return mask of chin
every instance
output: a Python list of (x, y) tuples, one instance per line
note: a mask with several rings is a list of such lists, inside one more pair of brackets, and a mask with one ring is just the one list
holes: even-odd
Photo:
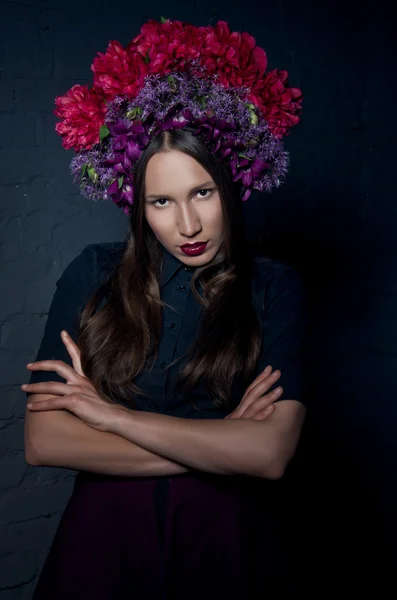
[(203, 266), (208, 263), (212, 260), (213, 256), (209, 257), (204, 255), (202, 256), (191, 257), (183, 256), (180, 261), (188, 266), (196, 267)]

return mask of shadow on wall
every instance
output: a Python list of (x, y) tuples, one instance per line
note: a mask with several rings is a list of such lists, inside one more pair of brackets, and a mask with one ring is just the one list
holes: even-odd
[(386, 242), (382, 229), (366, 219), (366, 199), (354, 190), (347, 194), (331, 187), (311, 190), (304, 197), (295, 194), (287, 185), (266, 197), (266, 208), (261, 212), (262, 195), (253, 195), (251, 206), (245, 208), (250, 242), (256, 251), (291, 265), (300, 273), (308, 291), (311, 322), (308, 368), (308, 415), (299, 450), (280, 486), (280, 500), (287, 543), (291, 545), (296, 580), (315, 596), (326, 583), (327, 594), (350, 590), (356, 594), (373, 589), (379, 599), (392, 583), (392, 574), (397, 556), (397, 521), (393, 507), (397, 494), (397, 445), (394, 427), (396, 410), (397, 384), (394, 380), (397, 328), (397, 300), (390, 304), (389, 279), (395, 277), (390, 256), (396, 241)]

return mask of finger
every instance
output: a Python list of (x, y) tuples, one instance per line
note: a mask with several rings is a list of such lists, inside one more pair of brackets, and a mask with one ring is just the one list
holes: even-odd
[(58, 410), (62, 409), (71, 410), (72, 404), (69, 398), (65, 396), (58, 396), (51, 398), (37, 402), (30, 402), (27, 404), (27, 408), (32, 411), (41, 411)]
[(78, 394), (87, 393), (87, 390), (80, 386), (76, 385), (72, 385), (60, 382), (39, 382), (37, 383), (24, 384), (20, 387), (26, 392), (30, 392), (36, 394), (53, 394), (59, 396), (68, 396), (72, 394)]
[[(240, 405), (251, 392), (258, 392), (258, 390), (262, 390), (261, 392), (256, 394), (257, 396), (266, 391), (278, 380), (281, 375), (281, 371), (279, 370), (272, 372), (269, 371), (265, 376), (265, 372), (263, 372), (263, 376), (259, 376), (246, 390), (240, 403)], [(272, 369), (272, 367), (269, 368)]]
[[(276, 408), (275, 404), (271, 403), (271, 404), (249, 416), (247, 411), (237, 418), (235, 411), (229, 415), (225, 417), (225, 419), (248, 418), (255, 420), (264, 420), (273, 413)], [(276, 399), (278, 398), (274, 398), (274, 400)]]
[(53, 371), (57, 373), (69, 382), (73, 384), (77, 384), (81, 381), (80, 376), (72, 367), (63, 361), (59, 360), (44, 360), (28, 364), (27, 367), (30, 370), (36, 371), (40, 370), (47, 371)]
[(74, 370), (81, 376), (85, 377), (81, 365), (80, 354), (81, 356), (80, 350), (77, 345), (68, 333), (64, 329), (61, 333), (61, 337), (67, 349), (69, 354), (72, 359)]
[(276, 369), (272, 374), (258, 382), (248, 393), (249, 394), (245, 393), (240, 403), (236, 409), (238, 416), (241, 416), (248, 407), (271, 388), (281, 376), (281, 371)]
[(255, 379), (246, 390), (243, 397), (258, 383), (271, 374), (272, 370), (272, 366), (268, 365)]
[(266, 409), (279, 399), (283, 392), (283, 388), (280, 386), (264, 396), (259, 398), (246, 409), (241, 416), (243, 418), (252, 418), (256, 414)]
[(273, 414), (277, 407), (273, 404), (270, 406), (256, 414), (256, 415), (252, 417), (252, 420), (265, 420), (272, 414)]

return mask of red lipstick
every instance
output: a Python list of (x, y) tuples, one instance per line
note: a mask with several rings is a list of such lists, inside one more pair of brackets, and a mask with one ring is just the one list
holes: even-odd
[(208, 242), (196, 242), (198, 243), (190, 244), (185, 244), (182, 246), (180, 246), (181, 249), (186, 255), (191, 256), (195, 256), (200, 254), (203, 253), (206, 248)]

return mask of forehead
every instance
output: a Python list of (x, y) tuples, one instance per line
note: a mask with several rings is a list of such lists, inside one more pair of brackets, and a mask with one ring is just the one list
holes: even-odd
[(145, 191), (146, 195), (167, 194), (172, 195), (176, 195), (185, 193), (193, 187), (205, 182), (212, 181), (212, 178), (206, 170), (192, 157), (182, 152), (171, 150), (172, 151), (159, 152), (150, 158), (147, 165), (145, 177)]

